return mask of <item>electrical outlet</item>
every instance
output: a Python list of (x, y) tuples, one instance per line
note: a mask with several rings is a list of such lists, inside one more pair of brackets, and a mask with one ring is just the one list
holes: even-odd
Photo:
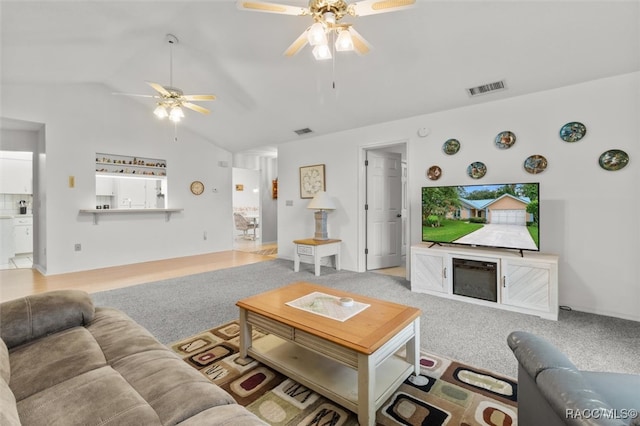
[(80, 243), (76, 243), (74, 246), (76, 252), (78, 252), (82, 250), (81, 244)]

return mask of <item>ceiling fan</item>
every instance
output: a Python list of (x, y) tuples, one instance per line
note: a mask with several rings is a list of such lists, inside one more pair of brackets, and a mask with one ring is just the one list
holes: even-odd
[(244, 10), (302, 16), (311, 16), (314, 22), (284, 51), (284, 56), (293, 56), (308, 44), (314, 47), (312, 52), (316, 60), (332, 59), (332, 54), (329, 46), (328, 35), (335, 39), (334, 45), (336, 51), (354, 51), (361, 55), (366, 54), (371, 50), (371, 46), (353, 27), (351, 23), (344, 23), (339, 21), (347, 15), (357, 17), (401, 10), (414, 6), (416, 0), (365, 0), (349, 3), (344, 0), (309, 0), (309, 7), (303, 7), (256, 1), (236, 0), (237, 8)]
[(113, 93), (120, 95), (145, 97), (158, 99), (156, 107), (153, 112), (160, 119), (168, 118), (175, 123), (179, 122), (184, 116), (183, 107), (204, 114), (209, 114), (210, 110), (199, 105), (192, 103), (192, 101), (212, 101), (216, 99), (215, 95), (185, 95), (183, 91), (173, 86), (172, 76), (173, 64), (172, 50), (171, 49), (173, 45), (178, 43), (177, 37), (171, 34), (167, 34), (165, 38), (170, 47), (170, 82), (168, 86), (164, 86), (158, 83), (150, 82), (145, 82), (150, 86), (159, 94), (155, 95), (132, 94), (122, 93)]

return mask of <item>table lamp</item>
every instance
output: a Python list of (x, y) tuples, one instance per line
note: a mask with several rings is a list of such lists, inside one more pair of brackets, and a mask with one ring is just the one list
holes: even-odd
[(326, 192), (322, 191), (317, 193), (307, 207), (307, 208), (317, 210), (314, 214), (315, 220), (315, 231), (314, 240), (328, 240), (327, 223), (327, 210), (335, 210), (336, 208), (333, 202)]

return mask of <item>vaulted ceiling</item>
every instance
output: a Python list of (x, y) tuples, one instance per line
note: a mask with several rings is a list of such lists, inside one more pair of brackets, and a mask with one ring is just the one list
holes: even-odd
[[(307, 127), (320, 134), (541, 91), (640, 70), (640, 1), (550, 1), (420, 0), (409, 10), (354, 18), (345, 17), (374, 48), (367, 56), (337, 52), (334, 61), (315, 62), (308, 45), (295, 57), (283, 57), (284, 50), (313, 22), (306, 17), (239, 11), (234, 0), (206, 1), (4, 1), (0, 2), (1, 84), (37, 84), (100, 83), (111, 92), (154, 94), (145, 81), (169, 84), (169, 48), (164, 36), (170, 32), (180, 40), (173, 48), (173, 83), (186, 93), (215, 94), (218, 100), (204, 104), (213, 112), (208, 116), (189, 111), (181, 124), (233, 153), (299, 139), (294, 130)], [(464, 89), (504, 79), (508, 90), (471, 98)], [(153, 99), (132, 97), (127, 99), (149, 108), (149, 120), (153, 120)], [(286, 5), (306, 6), (306, 1), (282, 1)]]

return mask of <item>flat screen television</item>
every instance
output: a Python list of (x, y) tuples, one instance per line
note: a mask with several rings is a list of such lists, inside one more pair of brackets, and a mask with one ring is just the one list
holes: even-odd
[(437, 244), (461, 245), (535, 251), (539, 251), (539, 183), (506, 183), (502, 184), (422, 187), (422, 241)]

